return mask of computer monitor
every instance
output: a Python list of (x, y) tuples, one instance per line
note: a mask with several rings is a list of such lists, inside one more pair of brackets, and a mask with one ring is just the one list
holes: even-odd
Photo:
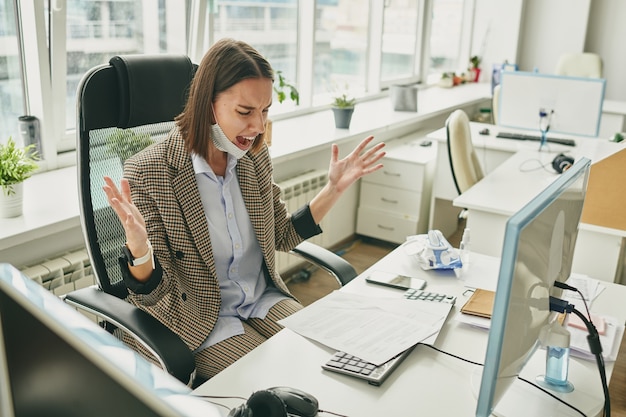
[(549, 296), (560, 296), (561, 291), (552, 286), (555, 281), (565, 282), (571, 273), (573, 255), (586, 192), (591, 160), (582, 157), (573, 166), (558, 177), (538, 195), (509, 219), (506, 225), (498, 280), (492, 314), (484, 366), (478, 396), (476, 417), (489, 416), (539, 345), (539, 332), (555, 318), (557, 313), (550, 313)]
[(605, 80), (598, 78), (588, 78), (564, 76), (531, 72), (515, 71), (504, 71), (501, 75), (501, 87), (498, 105), (498, 125), (518, 129), (531, 130), (539, 134), (540, 130), (540, 109), (544, 109), (549, 114), (553, 111), (551, 115), (549, 133), (558, 133), (594, 137), (598, 135), (600, 125), (605, 89)]
[(62, 416), (222, 416), (216, 406), (191, 395), (192, 390), (127, 347), (117, 339), (38, 284), (30, 280), (9, 264), (0, 264), (0, 415), (9, 417)]

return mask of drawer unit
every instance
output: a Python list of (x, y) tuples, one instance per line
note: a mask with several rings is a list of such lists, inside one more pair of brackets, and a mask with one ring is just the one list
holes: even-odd
[(424, 176), (424, 171), (425, 167), (422, 165), (418, 165), (412, 162), (402, 161), (396, 160), (387, 155), (383, 160), (384, 167), (365, 177), (364, 182), (379, 184), (385, 186), (392, 185), (397, 188), (406, 189), (410, 189), (416, 191), (421, 191), (423, 185), (421, 180)]
[(360, 207), (369, 207), (417, 219), (419, 215), (421, 196), (421, 192), (381, 185), (363, 182), (361, 185)]
[(365, 207), (359, 207), (357, 221), (357, 233), (374, 238), (391, 242), (400, 243), (404, 242), (407, 235), (415, 234), (417, 229), (417, 217), (408, 217), (382, 210)]
[(404, 242), (407, 236), (427, 232), (431, 194), (436, 157), (437, 142), (433, 140), (430, 146), (419, 146), (425, 140), (422, 136), (414, 137), (409, 136), (392, 141), (387, 144), (386, 156), (382, 160), (383, 168), (361, 179), (359, 204), (356, 229), (358, 234), (396, 243)]

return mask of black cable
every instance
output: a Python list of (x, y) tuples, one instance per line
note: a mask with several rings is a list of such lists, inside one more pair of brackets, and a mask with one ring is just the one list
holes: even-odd
[(606, 417), (610, 417), (610, 399), (605, 369), (604, 360), (602, 354), (602, 347), (597, 330), (591, 321), (589, 320), (580, 312), (573, 307), (572, 312), (578, 316), (585, 324), (589, 333), (587, 338), (591, 353), (595, 356), (599, 371), (603, 390), (605, 398), (604, 415)]
[[(583, 412), (571, 404), (560, 398), (543, 388), (523, 378), (518, 375), (517, 378), (522, 381), (527, 383), (532, 386), (541, 391), (562, 404), (568, 407), (582, 415), (584, 417), (588, 417)], [(419, 342), (418, 345), (425, 346), (434, 350), (441, 353), (468, 363), (480, 366), (484, 366), (484, 364), (470, 360), (442, 350), (438, 348), (431, 345)]]
[(585, 298), (581, 291), (577, 288), (569, 285), (565, 283), (559, 281), (555, 281), (554, 284), (556, 287), (561, 289), (568, 290), (575, 292), (579, 294), (582, 300), (586, 310), (589, 321), (592, 322), (592, 320), (589, 308)]

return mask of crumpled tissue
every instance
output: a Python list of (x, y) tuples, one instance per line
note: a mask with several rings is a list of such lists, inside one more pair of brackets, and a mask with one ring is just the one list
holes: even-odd
[(408, 254), (417, 256), (421, 267), (425, 270), (434, 269), (453, 269), (462, 268), (463, 264), (458, 249), (452, 247), (439, 230), (431, 230), (426, 234), (415, 235), (407, 237), (407, 242), (405, 242), (405, 250)]

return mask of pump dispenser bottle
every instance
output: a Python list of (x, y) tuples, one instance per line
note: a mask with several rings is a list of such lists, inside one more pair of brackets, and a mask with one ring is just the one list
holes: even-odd
[(568, 380), (568, 374), (570, 350), (570, 332), (556, 319), (544, 329), (541, 339), (546, 347), (546, 372), (542, 379), (543, 386), (562, 392), (569, 392), (573, 390), (573, 386)]
[(465, 227), (459, 247), (460, 254), (462, 266), (465, 271), (469, 267), (470, 257), (470, 229)]

